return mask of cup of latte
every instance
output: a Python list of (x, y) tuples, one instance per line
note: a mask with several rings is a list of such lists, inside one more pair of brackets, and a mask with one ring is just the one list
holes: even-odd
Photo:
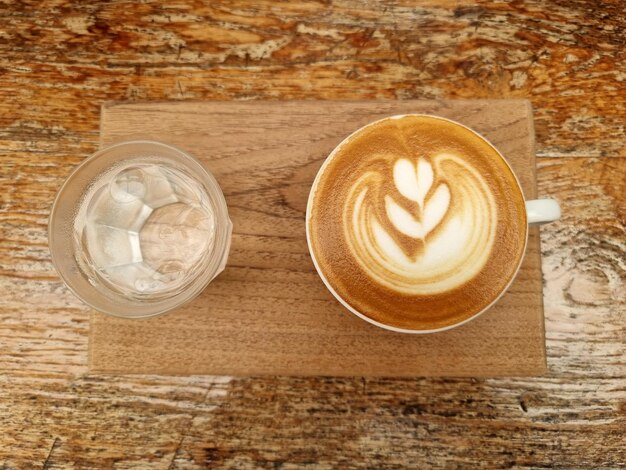
[(306, 220), (307, 242), (315, 267), (328, 289), (352, 313), (373, 324), (389, 330), (407, 333), (427, 333), (443, 331), (463, 324), (482, 314), (503, 295), (519, 270), (527, 243), (529, 224), (542, 224), (560, 218), (560, 206), (552, 199), (525, 201), (520, 184), (508, 163), (495, 147), (476, 132), (454, 121), (430, 115), (399, 115), (379, 120), (356, 131), (335, 148), (321, 167), (312, 186), (307, 205)]

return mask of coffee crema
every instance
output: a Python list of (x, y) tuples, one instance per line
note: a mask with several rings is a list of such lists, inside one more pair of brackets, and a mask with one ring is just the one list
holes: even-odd
[(516, 179), (506, 162), (490, 144), (469, 129), (445, 119), (421, 115), (407, 115), (382, 120), (362, 128), (343, 142), (327, 159), (316, 179), (307, 212), (307, 232), (313, 256), (319, 271), (331, 287), (350, 307), (374, 321), (397, 328), (411, 330), (433, 330), (456, 324), (472, 317), (491, 304), (509, 284), (521, 260), (526, 243), (527, 225), (524, 199)]

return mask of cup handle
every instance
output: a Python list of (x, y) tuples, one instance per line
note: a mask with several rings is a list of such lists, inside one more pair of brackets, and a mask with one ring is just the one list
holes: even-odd
[(561, 211), (559, 203), (553, 199), (539, 199), (535, 200), (530, 200), (526, 201), (527, 218), (529, 225), (533, 226), (540, 225), (558, 220), (561, 215)]

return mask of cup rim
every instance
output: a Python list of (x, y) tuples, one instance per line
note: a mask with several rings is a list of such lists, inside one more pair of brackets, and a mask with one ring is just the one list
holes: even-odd
[(459, 322), (439, 328), (427, 329), (408, 329), (385, 324), (377, 321), (360, 312), (341, 297), (330, 284), (319, 265), (311, 245), (310, 218), (314, 195), (320, 180), (327, 167), (338, 152), (345, 145), (357, 134), (371, 126), (377, 125), (385, 121), (399, 119), (409, 116), (431, 118), (446, 121), (464, 128), (488, 144), (496, 153), (505, 164), (511, 173), (523, 200), (527, 200), (519, 180), (510, 164), (493, 143), (473, 129), (455, 120), (440, 116), (426, 113), (408, 113), (389, 116), (376, 120), (358, 128), (342, 140), (325, 159), (318, 171), (311, 186), (307, 202), (305, 221), (307, 247), (317, 273), (329, 291), (348, 311), (369, 323), (386, 330), (408, 334), (426, 334), (442, 332), (461, 326), (477, 318), (491, 308), (506, 293), (518, 274), (525, 256), (529, 235), (528, 216), (524, 208), (525, 230), (524, 244), (514, 272), (507, 284), (491, 302), (477, 313)]
[(145, 139), (121, 140), (101, 148), (100, 148), (82, 161), (66, 178), (56, 194), (48, 216), (48, 247), (53, 265), (57, 274), (65, 285), (79, 300), (92, 309), (115, 317), (129, 319), (142, 319), (161, 315), (180, 307), (194, 299), (203, 291), (213, 278), (221, 272), (219, 265), (215, 273), (214, 273), (198, 284), (188, 291), (188, 297), (172, 304), (145, 314), (137, 315), (127, 315), (113, 309), (109, 309), (95, 305), (80, 294), (67, 276), (65, 270), (60, 268), (57, 251), (52, 248), (55, 244), (55, 236), (53, 228), (53, 222), (63, 195), (72, 182), (84, 167), (108, 152), (116, 148), (131, 145), (149, 145), (166, 148), (178, 154), (191, 164), (198, 167), (198, 171), (219, 190), (216, 195), (227, 222), (225, 229), (227, 243), (224, 243), (224, 251), (220, 255), (220, 259), (227, 255), (230, 247), (229, 241), (232, 231), (232, 222), (228, 213), (228, 209), (224, 195), (215, 177), (194, 157), (178, 147), (155, 140)]

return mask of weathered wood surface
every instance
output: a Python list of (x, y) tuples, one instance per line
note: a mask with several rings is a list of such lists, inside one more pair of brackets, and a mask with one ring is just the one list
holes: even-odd
[[(626, 22), (622, 1), (473, 3), (432, 0), (414, 6), (408, 2), (260, 3), (178, 1), (156, 5), (139, 2), (0, 2), (0, 468), (89, 468), (316, 467), (476, 466), (511, 467), (619, 468), (626, 465), (624, 434), (626, 427), (626, 233), (626, 158), (625, 145), (623, 105), (626, 96), (624, 51)], [(74, 166), (97, 148), (99, 107), (106, 100), (221, 99), (287, 99), (432, 98), (529, 97), (535, 108), (539, 165), (539, 194), (557, 197), (563, 205), (564, 220), (541, 229), (549, 375), (534, 379), (326, 379), (122, 376), (87, 375), (88, 311), (61, 285), (50, 264), (46, 234), (47, 215), (55, 192)]]

